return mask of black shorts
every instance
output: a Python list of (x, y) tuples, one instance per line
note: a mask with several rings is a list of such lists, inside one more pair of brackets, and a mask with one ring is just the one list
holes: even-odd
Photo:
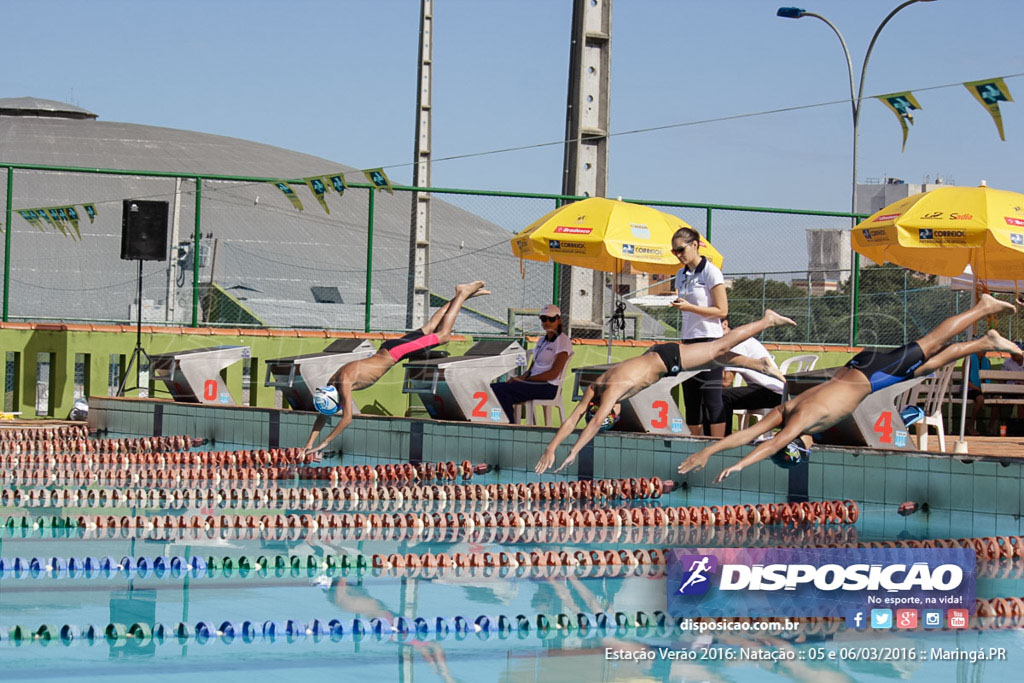
[(862, 372), (870, 382), (872, 392), (912, 378), (915, 370), (923, 364), (926, 359), (922, 350), (916, 341), (898, 348), (890, 350), (872, 349), (865, 349), (852, 358), (846, 365)]
[(676, 342), (656, 344), (650, 347), (646, 353), (654, 353), (658, 355), (665, 365), (667, 372), (665, 376), (672, 377), (678, 375), (682, 369), (680, 357), (679, 343)]

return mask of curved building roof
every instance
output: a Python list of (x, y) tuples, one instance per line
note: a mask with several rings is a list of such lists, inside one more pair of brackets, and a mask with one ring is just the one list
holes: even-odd
[[(294, 187), (305, 208), (300, 213), (272, 184), (208, 181), (203, 182), (199, 226), (208, 251), (200, 276), (201, 292), (211, 282), (229, 295), (208, 317), (212, 322), (255, 321), (274, 327), (298, 326), (337, 329), (362, 329), (365, 322), (368, 190), (349, 189), (343, 196), (328, 192), (326, 214), (307, 187)], [(174, 246), (191, 241), (195, 228), (196, 184), (190, 179), (15, 170), (13, 209), (77, 205), (82, 240), (71, 239), (50, 228), (41, 231), (16, 214), (12, 215), (11, 318), (133, 321), (138, 263), (120, 259), (122, 200), (129, 199), (167, 200), (171, 217), (167, 261), (143, 262), (143, 319), (152, 322), (191, 321), (192, 275), (185, 251)], [(95, 113), (63, 103), (26, 97), (0, 99), (0, 162), (201, 174), (291, 178), (346, 172), (348, 180), (364, 182), (362, 174), (337, 162), (251, 141), (191, 131), (100, 120)], [(537, 308), (551, 299), (552, 267), (526, 261), (524, 280), (509, 245), (510, 230), (476, 214), (498, 215), (510, 227), (525, 225), (552, 208), (550, 201), (436, 195), (432, 197), (429, 290), (440, 297), (451, 297), (456, 283), (484, 278), (495, 295), (473, 299), (455, 329), (467, 332), (501, 332), (511, 308)], [(374, 211), (371, 327), (375, 330), (406, 330), (411, 194), (376, 193)], [(80, 205), (93, 202), (99, 214), (93, 224), (86, 219)], [(451, 201), (473, 208), (472, 214)]]

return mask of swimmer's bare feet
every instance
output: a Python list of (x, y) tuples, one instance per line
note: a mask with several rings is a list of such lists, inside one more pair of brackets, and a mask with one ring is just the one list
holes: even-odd
[(791, 319), (781, 315), (770, 309), (767, 309), (764, 314), (764, 318), (772, 327), (785, 325), (790, 326), (796, 326), (796, 322)]
[(1017, 355), (1021, 354), (1021, 350), (1016, 344), (1002, 336), (997, 330), (992, 329), (985, 333), (985, 339), (991, 350), (996, 351), (1006, 352), (1012, 355)]
[(457, 295), (461, 295), (467, 298), (489, 294), (491, 293), (483, 288), (486, 282), (482, 281), (473, 281), (475, 282), (460, 284), (456, 286), (456, 291)]
[(771, 357), (767, 357), (760, 359), (762, 367), (761, 372), (777, 379), (783, 382), (787, 382), (786, 377), (772, 359)]
[[(1015, 311), (1015, 305), (1010, 302), (1004, 302), (986, 293), (979, 298), (978, 304), (983, 306), (992, 313), (1006, 313)], [(1020, 303), (1020, 297), (1018, 297), (1018, 303)]]

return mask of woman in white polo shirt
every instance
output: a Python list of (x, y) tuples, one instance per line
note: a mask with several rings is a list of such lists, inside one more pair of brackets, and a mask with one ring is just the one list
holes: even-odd
[[(720, 270), (698, 251), (701, 241), (701, 234), (690, 228), (680, 228), (672, 237), (672, 252), (683, 265), (675, 277), (676, 300), (671, 305), (681, 312), (681, 339), (684, 344), (706, 342), (723, 336), (721, 320), (728, 316), (728, 302), (723, 276)], [(722, 367), (704, 371), (682, 383), (686, 422), (692, 434), (702, 435), (704, 421), (710, 423), (711, 436), (725, 436), (725, 417), (722, 398)]]
[(513, 378), (507, 382), (493, 383), (491, 387), (505, 414), (511, 423), (515, 424), (513, 405), (533, 400), (548, 400), (554, 398), (563, 379), (562, 372), (572, 353), (571, 340), (564, 334), (560, 310), (556, 305), (548, 304), (540, 313), (540, 321), (545, 334), (538, 341), (534, 349), (532, 364), (522, 376)]

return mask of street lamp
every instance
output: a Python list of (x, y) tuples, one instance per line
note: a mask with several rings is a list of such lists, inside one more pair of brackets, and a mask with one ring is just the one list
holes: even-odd
[[(854, 71), (851, 56), (844, 37), (836, 26), (822, 15), (795, 7), (780, 7), (777, 11), (777, 17), (792, 19), (811, 17), (821, 20), (834, 32), (841, 42), (848, 68), (853, 127), (852, 179), (851, 196), (851, 213), (856, 213), (857, 174), (858, 168), (858, 140), (860, 107), (865, 81), (866, 69), (871, 53), (879, 35), (888, 22), (899, 12), (907, 6), (920, 2), (930, 2), (934, 0), (907, 0), (890, 12), (875, 30), (868, 47), (861, 67), (859, 86), (854, 90)], [(856, 335), (855, 314), (855, 301), (851, 292), (850, 344), (854, 344)], [(854, 264), (856, 259), (851, 246), (851, 268), (855, 271)], [(853, 272), (851, 285), (855, 286), (857, 273)], [(851, 227), (856, 224), (856, 219), (852, 219)]]

